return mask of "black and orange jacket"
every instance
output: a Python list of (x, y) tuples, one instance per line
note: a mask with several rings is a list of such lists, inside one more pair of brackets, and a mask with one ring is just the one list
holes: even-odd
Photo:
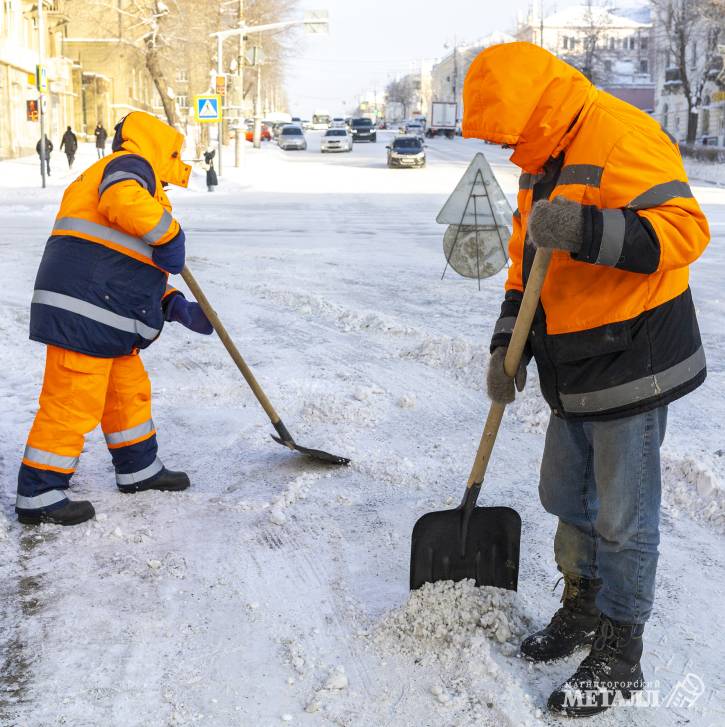
[(463, 135), (515, 147), (510, 160), (522, 169), (509, 253), (511, 261), (502, 311), (493, 335), (492, 348), (508, 343), (534, 253), (526, 234), (528, 216), (535, 200), (562, 195), (583, 205), (585, 229), (581, 250), (575, 254), (555, 250), (541, 296), (541, 302), (529, 341), (539, 369), (542, 392), (555, 414), (571, 418), (594, 419), (624, 416), (668, 403), (697, 387), (706, 376), (705, 359), (689, 287), (689, 265), (700, 256), (710, 240), (707, 222), (690, 189), (677, 146), (652, 118), (630, 105), (596, 89), (581, 73), (540, 47), (525, 43), (511, 43), (485, 49), (473, 62), (465, 79)]
[(160, 335), (164, 320), (161, 301), (174, 290), (167, 285), (168, 274), (152, 261), (154, 246), (183, 243), (183, 232), (172, 214), (172, 207), (163, 189), (162, 182), (187, 187), (191, 168), (180, 160), (184, 137), (170, 126), (144, 112), (132, 112), (118, 126), (112, 154), (96, 162), (71, 183), (65, 192), (38, 270), (31, 309), (30, 339), (99, 357), (121, 356), (147, 346)]

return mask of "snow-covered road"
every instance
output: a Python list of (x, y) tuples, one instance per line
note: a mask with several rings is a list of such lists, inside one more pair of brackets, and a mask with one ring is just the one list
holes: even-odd
[[(27, 727), (167, 726), (260, 727), (279, 724), (414, 727), (555, 724), (543, 710), (550, 689), (573, 670), (575, 658), (545, 668), (529, 665), (514, 655), (521, 631), (544, 623), (559, 601), (551, 547), (555, 521), (538, 505), (537, 476), (547, 415), (533, 372), (527, 390), (508, 411), (480, 502), (515, 506), (523, 520), (520, 591), (498, 598), (461, 586), (407, 597), (411, 526), (422, 513), (456, 504), (463, 490), (487, 408), (483, 387), (489, 337), (498, 311), (504, 274), (477, 285), (443, 272), (442, 233), (435, 216), (475, 152), (486, 152), (506, 193), (515, 198), (517, 173), (499, 148), (459, 139), (430, 141), (425, 170), (387, 170), (384, 131), (376, 144), (358, 144), (351, 154), (321, 155), (316, 133), (307, 152), (283, 152), (271, 144), (246, 152), (243, 172), (226, 165), (218, 192), (207, 194), (199, 172), (188, 191), (172, 191), (172, 201), (187, 233), (188, 263), (298, 442), (352, 457), (350, 468), (325, 468), (288, 452), (270, 441), (270, 425), (216, 337), (198, 337), (173, 324), (143, 356), (154, 386), (154, 414), (162, 456), (168, 467), (188, 470), (194, 487), (183, 494), (119, 495), (100, 431), (91, 435), (73, 486), (74, 496), (91, 499), (99, 517), (76, 528), (22, 528), (14, 519), (15, 476), (42, 377), (43, 347), (27, 340), (29, 304), (36, 267), (68, 174), (37, 190), (35, 159), (2, 163), (1, 185), (0, 394), (4, 403), (0, 438), (0, 724)], [(705, 690), (691, 711), (679, 704), (607, 714), (597, 725), (725, 725), (722, 645), (725, 556), (725, 456), (721, 422), (725, 411), (725, 188), (693, 187), (712, 224), (713, 242), (693, 270), (692, 283), (708, 355), (709, 379), (696, 393), (672, 406), (665, 451), (665, 501), (656, 611), (646, 633), (645, 675), (659, 684), (662, 703), (688, 673), (701, 678)], [(93, 150), (84, 146), (79, 164), (91, 162)]]

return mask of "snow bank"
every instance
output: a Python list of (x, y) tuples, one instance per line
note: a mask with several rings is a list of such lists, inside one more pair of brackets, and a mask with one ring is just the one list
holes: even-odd
[(684, 164), (689, 180), (694, 181), (706, 182), (725, 186), (725, 164), (714, 162), (707, 162), (684, 158)]
[[(670, 454), (663, 454), (662, 460), (663, 480), (663, 498), (666, 511), (674, 517), (684, 514), (712, 528), (721, 533), (725, 533), (725, 481), (718, 475), (715, 461), (709, 461), (708, 455), (701, 455), (696, 459), (690, 455), (682, 457)], [(720, 455), (716, 455), (725, 465), (725, 452), (719, 449)]]

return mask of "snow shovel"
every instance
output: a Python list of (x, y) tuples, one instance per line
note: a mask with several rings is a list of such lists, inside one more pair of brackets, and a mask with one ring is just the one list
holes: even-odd
[[(413, 528), (410, 573), (410, 589), (417, 589), (425, 583), (446, 580), (474, 579), (476, 586), (492, 586), (513, 590), (517, 590), (521, 521), (519, 514), (509, 507), (475, 507), (506, 406), (492, 401), (474, 463), (461, 504), (457, 508), (427, 513), (418, 520)], [(512, 379), (518, 368), (536, 310), (551, 256), (551, 250), (537, 249), (504, 363), (504, 370)]]
[(345, 465), (350, 463), (349, 459), (323, 451), (300, 446), (294, 440), (254, 376), (194, 277), (188, 267), (184, 266), (181, 275), (232, 358), (260, 404), (268, 416), (279, 436), (270, 435), (275, 441), (291, 450), (299, 452), (314, 459), (328, 464)]

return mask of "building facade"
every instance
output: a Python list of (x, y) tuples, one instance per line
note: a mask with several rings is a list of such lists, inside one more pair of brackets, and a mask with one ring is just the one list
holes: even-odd
[[(37, 109), (38, 93), (35, 83), (36, 66), (40, 61), (37, 3), (23, 0), (5, 0), (0, 6), (0, 125), (0, 158), (14, 157), (33, 152), (40, 137), (40, 123), (29, 115), (28, 102), (35, 102)], [(75, 92), (74, 87), (74, 70), (72, 61), (63, 55), (62, 34), (67, 18), (64, 11), (64, 4), (59, 0), (44, 0), (44, 63), (47, 73), (45, 131), (56, 147), (66, 126), (73, 124)]]
[(516, 38), (540, 45), (580, 70), (599, 87), (645, 111), (653, 112), (655, 103), (655, 84), (653, 80), (655, 56), (654, 28), (650, 15), (649, 4), (644, 2), (610, 9), (588, 3), (584, 5), (572, 5), (550, 15), (540, 16), (537, 2), (525, 17), (519, 19)]

